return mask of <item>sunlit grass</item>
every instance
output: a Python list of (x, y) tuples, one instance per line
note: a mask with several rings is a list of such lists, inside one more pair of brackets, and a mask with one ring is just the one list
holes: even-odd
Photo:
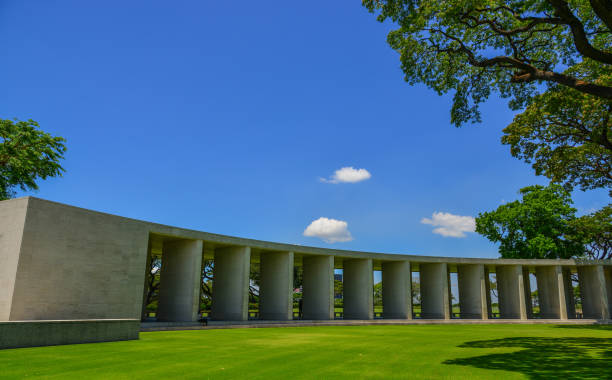
[(206, 330), (141, 333), (141, 340), (134, 341), (4, 350), (0, 350), (0, 378), (77, 378), (81, 379), (224, 378), (294, 378), (301, 379), (346, 378), (605, 378), (610, 376), (610, 359), (612, 351), (612, 329), (605, 326), (498, 325), (407, 325), (403, 326), (344, 326)]

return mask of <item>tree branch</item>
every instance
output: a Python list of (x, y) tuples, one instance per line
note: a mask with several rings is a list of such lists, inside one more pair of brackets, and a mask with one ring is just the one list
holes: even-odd
[(470, 19), (478, 25), (489, 25), (493, 31), (501, 35), (509, 36), (530, 31), (540, 31), (538, 30), (532, 30), (535, 26), (543, 24), (547, 24), (556, 25), (563, 24), (563, 21), (559, 18), (535, 18), (537, 17), (522, 18), (515, 16), (518, 19), (522, 21), (529, 21), (529, 23), (521, 27), (516, 28), (508, 30), (506, 29), (502, 29), (495, 21), (486, 19), (479, 19), (473, 16), (469, 15), (469, 13), (466, 13), (461, 17)]
[(612, 64), (612, 54), (598, 49), (592, 46), (589, 41), (586, 34), (582, 23), (571, 11), (567, 3), (563, 0), (547, 0), (553, 7), (557, 16), (563, 20), (565, 24), (569, 26), (573, 36), (575, 47), (582, 55), (603, 63)]
[[(512, 83), (526, 83), (536, 81), (546, 81), (561, 84), (575, 89), (581, 92), (586, 93), (607, 99), (612, 99), (612, 87), (603, 86), (588, 82), (563, 74), (545, 70), (541, 70), (532, 65), (513, 57), (503, 56), (480, 60), (476, 58), (475, 53), (468, 49), (460, 39), (449, 34), (439, 29), (430, 29), (430, 31), (442, 34), (447, 38), (455, 42), (459, 45), (459, 49), (451, 51), (465, 53), (470, 64), (476, 67), (488, 67), (508, 65), (518, 70), (511, 78)], [(445, 52), (450, 52), (450, 49), (446, 49)]]
[[(501, 35), (512, 35), (533, 30), (532, 28), (540, 24), (563, 25), (568, 25), (573, 36), (574, 44), (578, 52), (585, 56), (603, 63), (612, 64), (612, 53), (607, 52), (596, 48), (590, 43), (582, 22), (573, 14), (568, 5), (564, 0), (546, 0), (554, 7), (556, 17), (533, 17), (535, 16), (524, 17), (519, 13), (508, 7), (504, 6), (493, 8), (475, 9), (474, 11), (481, 13), (484, 12), (504, 10), (512, 14), (514, 18), (520, 21), (529, 21), (528, 24), (518, 28), (507, 30), (500, 28), (494, 20), (480, 20), (466, 12), (462, 17), (468, 18), (477, 23), (477, 25), (488, 24), (493, 31)], [(597, 16), (612, 30), (612, 2), (603, 0), (589, 0)]]
[(612, 99), (612, 87), (603, 86), (581, 80), (564, 74), (548, 71), (540, 70), (534, 67), (532, 70), (525, 70), (518, 72), (512, 77), (511, 81), (515, 83), (530, 82), (538, 80), (558, 83), (577, 90), (581, 92), (597, 96), (606, 99)]
[(607, 26), (610, 31), (612, 31), (612, 2), (605, 0), (590, 0), (590, 3), (595, 13), (603, 22)]

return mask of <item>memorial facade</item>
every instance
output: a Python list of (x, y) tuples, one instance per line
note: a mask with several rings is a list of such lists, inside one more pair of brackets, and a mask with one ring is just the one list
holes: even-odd
[[(334, 269), (343, 269), (343, 319), (370, 320), (374, 318), (373, 295), (373, 270), (382, 271), (382, 319), (409, 320), (414, 317), (411, 289), (414, 272), (418, 272), (420, 291), (420, 319), (436, 321), (457, 318), (469, 320), (508, 319), (527, 321), (535, 317), (531, 305), (530, 275), (536, 275), (540, 318), (563, 321), (579, 317), (602, 321), (609, 320), (612, 309), (612, 262), (580, 260), (516, 260), (439, 257), (359, 252), (300, 246), (233, 237), (173, 227), (106, 214), (31, 197), (0, 201), (0, 348), (61, 343), (74, 343), (81, 325), (90, 330), (91, 341), (122, 339), (133, 339), (145, 314), (146, 277), (151, 255), (161, 255), (162, 264), (157, 312), (158, 321), (189, 322), (199, 320), (200, 292), (203, 260), (214, 260), (214, 271), (211, 321), (245, 321), (249, 318), (248, 302), (250, 265), (257, 263), (260, 269), (259, 296), (259, 319), (274, 321), (293, 321), (294, 266), (303, 270), (303, 298), (301, 319), (306, 320), (334, 320)], [(36, 341), (36, 336), (25, 343), (17, 343), (16, 328), (24, 329), (24, 320), (43, 331), (49, 325), (61, 338)], [(459, 314), (453, 315), (450, 275), (457, 275)], [(490, 276), (495, 273), (499, 315), (493, 315)], [(578, 276), (582, 314), (577, 314), (572, 278)], [(69, 321), (73, 322), (73, 338), (61, 337)]]

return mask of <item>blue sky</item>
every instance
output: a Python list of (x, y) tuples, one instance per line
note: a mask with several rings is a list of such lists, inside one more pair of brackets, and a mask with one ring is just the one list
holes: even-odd
[[(405, 84), (397, 55), (385, 42), (391, 25), (378, 23), (357, 1), (265, 2), (129, 1), (0, 1), (0, 44), (3, 58), (0, 62), (0, 118), (35, 119), (45, 131), (67, 138), (65, 177), (44, 181), (33, 196), (144, 220), (218, 233), (297, 244), (394, 253), (497, 258), (497, 247), (475, 233), (466, 232), (464, 237), (446, 237), (432, 232), (435, 227), (421, 222), (436, 212), (471, 217), (517, 198), (518, 188), (548, 181), (534, 175), (530, 166), (511, 157), (508, 147), (500, 145), (501, 130), (513, 117), (504, 100), (492, 99), (483, 108), (483, 123), (457, 129), (449, 123), (450, 96), (439, 96), (423, 86)], [(315, 236), (303, 236), (307, 225), (321, 217), (345, 222), (352, 240), (328, 243)], [(577, 192), (573, 195), (580, 214), (608, 203), (606, 191)], [(344, 166), (367, 170), (371, 178), (355, 183), (322, 182)]]

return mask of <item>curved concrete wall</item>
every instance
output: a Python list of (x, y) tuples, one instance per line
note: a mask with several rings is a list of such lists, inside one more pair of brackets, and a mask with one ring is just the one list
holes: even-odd
[(141, 318), (147, 260), (150, 252), (163, 255), (158, 318), (173, 321), (185, 321), (198, 319), (200, 276), (202, 259), (214, 259), (213, 306), (211, 318), (221, 320), (244, 320), (248, 318), (249, 267), (253, 263), (261, 265), (260, 316), (265, 319), (292, 320), (293, 267), (303, 267), (303, 294), (302, 317), (306, 319), (334, 319), (334, 269), (344, 269), (344, 318), (373, 319), (372, 270), (381, 270), (383, 282), (383, 318), (412, 319), (411, 270), (420, 272), (422, 318), (453, 319), (449, 274), (458, 272), (459, 318), (487, 319), (492, 316), (489, 273), (496, 273), (501, 318), (529, 318), (529, 273), (536, 273), (543, 315), (557, 319), (574, 318), (570, 274), (577, 273), (580, 279), (582, 303), (585, 317), (601, 319), (609, 318), (612, 305), (612, 263), (608, 261), (552, 260), (513, 260), (443, 257), (350, 251), (285, 244), (233, 237), (173, 227), (96, 212), (31, 197), (0, 202), (0, 321), (17, 320)]

